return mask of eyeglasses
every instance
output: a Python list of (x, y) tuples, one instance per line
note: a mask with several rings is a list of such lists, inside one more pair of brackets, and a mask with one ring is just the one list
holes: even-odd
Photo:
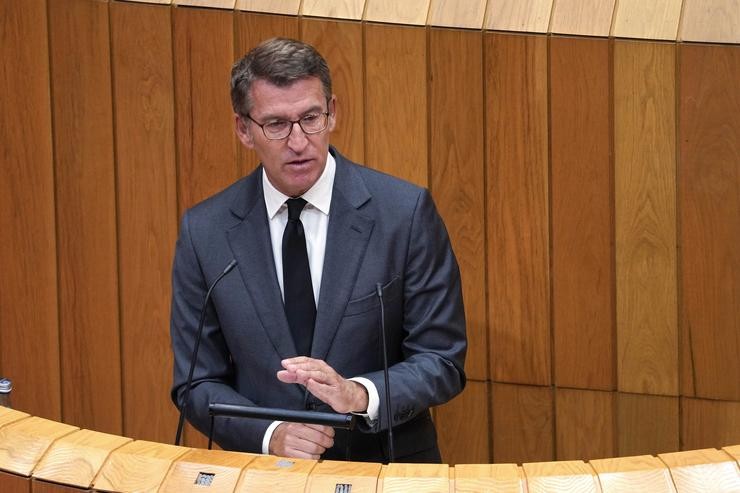
[(261, 128), (265, 136), (269, 140), (279, 140), (286, 139), (291, 133), (295, 123), (298, 123), (304, 133), (308, 135), (315, 134), (322, 132), (327, 128), (329, 112), (323, 112), (319, 113), (310, 113), (295, 121), (287, 120), (278, 120), (269, 122), (262, 124), (253, 119), (249, 114), (245, 116)]

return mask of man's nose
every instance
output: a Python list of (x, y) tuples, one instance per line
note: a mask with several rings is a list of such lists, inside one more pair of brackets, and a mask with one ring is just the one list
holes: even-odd
[(294, 122), (292, 127), (291, 132), (288, 137), (288, 143), (289, 147), (293, 150), (299, 150), (305, 147), (308, 141), (307, 136), (298, 122)]

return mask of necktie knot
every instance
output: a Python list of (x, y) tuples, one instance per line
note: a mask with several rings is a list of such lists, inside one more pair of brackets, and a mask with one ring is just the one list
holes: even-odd
[(301, 212), (304, 207), (307, 203), (305, 199), (299, 198), (291, 198), (286, 201), (288, 208), (288, 220), (293, 221), (299, 220)]

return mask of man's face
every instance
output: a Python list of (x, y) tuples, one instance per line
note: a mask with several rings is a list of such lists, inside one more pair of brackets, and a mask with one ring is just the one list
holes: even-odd
[(295, 121), (309, 114), (331, 112), (326, 129), (319, 133), (307, 135), (298, 124), (294, 124), (290, 136), (281, 140), (268, 140), (259, 125), (247, 118), (235, 114), (236, 132), (243, 145), (255, 151), (263, 165), (268, 178), (273, 186), (284, 194), (294, 197), (302, 195), (319, 179), (326, 164), (329, 142), (329, 135), (335, 125), (334, 105), (335, 99), (334, 95), (327, 103), (320, 80), (314, 76), (294, 82), (290, 86), (280, 87), (263, 80), (255, 81), (250, 90), (252, 106), (249, 116), (261, 124), (282, 120), (287, 121)]

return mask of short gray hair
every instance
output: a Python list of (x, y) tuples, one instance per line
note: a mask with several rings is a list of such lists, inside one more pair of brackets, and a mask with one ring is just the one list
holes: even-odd
[(299, 41), (285, 38), (271, 38), (259, 44), (234, 64), (231, 73), (231, 99), (234, 112), (244, 117), (250, 112), (252, 105), (250, 98), (250, 91), (253, 83), (258, 80), (263, 80), (280, 87), (288, 86), (296, 81), (312, 77), (316, 77), (321, 81), (324, 94), (328, 101), (332, 95), (332, 86), (329, 68), (325, 60), (312, 45)]

